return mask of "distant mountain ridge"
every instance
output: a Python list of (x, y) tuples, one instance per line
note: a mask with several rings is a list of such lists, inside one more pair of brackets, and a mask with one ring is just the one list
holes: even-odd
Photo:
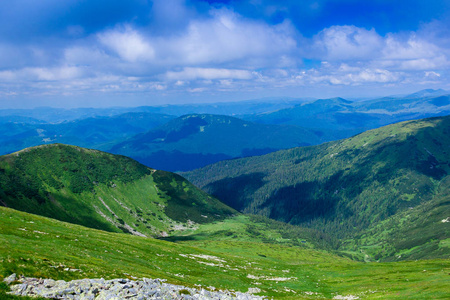
[[(291, 147), (313, 145), (349, 137), (367, 130), (402, 121), (450, 114), (450, 95), (448, 91), (427, 89), (409, 95), (385, 97), (368, 100), (353, 101), (338, 97), (334, 98), (313, 100), (305, 98), (267, 98), (246, 101), (222, 103), (150, 106), (128, 108), (123, 107), (107, 108), (78, 108), (70, 109), (38, 108), (30, 110), (0, 110), (0, 155), (14, 152), (24, 148), (45, 144), (62, 143), (128, 155), (151, 167), (172, 171), (187, 171), (226, 159), (264, 154)], [(182, 120), (184, 116), (195, 115), (212, 116), (213, 112), (217, 118), (240, 118), (241, 126), (237, 120), (221, 123), (208, 116), (208, 125), (190, 124), (188, 120), (175, 121), (176, 116)], [(174, 134), (179, 136), (178, 141), (173, 140)], [(190, 130), (195, 130), (190, 135), (185, 134)], [(200, 134), (200, 128), (207, 130)]]
[(192, 114), (177, 118), (161, 126), (117, 144), (110, 148), (108, 152), (129, 156), (151, 167), (172, 171), (183, 171), (201, 167), (225, 159), (246, 156), (259, 155), (283, 149), (320, 143), (330, 138), (320, 131), (306, 129), (294, 126), (256, 124), (229, 116), (202, 114)]
[(367, 130), (402, 121), (437, 116), (442, 116), (450, 114), (450, 93), (443, 90), (423, 90), (410, 95), (398, 97), (386, 97), (362, 101), (351, 101), (341, 98), (321, 99), (299, 104), (290, 108), (286, 108), (273, 112), (264, 113), (245, 116), (244, 119), (258, 123), (269, 124), (285, 124), (301, 126), (305, 128), (328, 130), (335, 130), (335, 134), (336, 138), (344, 138)]
[(277, 110), (295, 105), (306, 101), (310, 101), (314, 98), (271, 97), (267, 98), (256, 99), (233, 102), (227, 102), (188, 104), (171, 104), (151, 106), (125, 107), (93, 108), (86, 107), (76, 108), (65, 108), (39, 107), (31, 109), (0, 109), (0, 117), (11, 116), (17, 116), (38, 119), (48, 123), (57, 123), (97, 117), (112, 117), (127, 113), (146, 113), (161, 114), (179, 116), (196, 113), (208, 114), (237, 115), (258, 113)]
[(60, 143), (76, 145), (82, 147), (86, 147), (99, 149), (106, 148), (108, 144), (122, 140), (165, 123), (174, 118), (174, 116), (150, 113), (133, 113), (128, 113), (107, 117), (93, 117), (54, 124), (26, 117), (10, 116), (0, 117), (0, 155), (14, 152), (25, 148), (43, 144)]

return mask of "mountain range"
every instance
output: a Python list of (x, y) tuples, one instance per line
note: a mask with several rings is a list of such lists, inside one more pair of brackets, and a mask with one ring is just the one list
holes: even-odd
[(423, 90), (410, 95), (361, 100), (337, 98), (314, 100), (297, 98), (279, 98), (225, 103), (157, 106), (147, 106), (132, 108), (85, 108), (69, 109), (39, 108), (27, 110), (0, 110), (0, 154), (8, 154), (28, 147), (53, 143), (62, 143), (106, 151), (130, 156), (150, 167), (170, 171), (189, 171), (225, 159), (258, 155), (298, 146), (313, 145), (349, 137), (364, 131), (400, 121), (450, 114), (450, 97), (448, 92), (441, 90)]
[(297, 126), (281, 125), (267, 125), (248, 122), (229, 116), (202, 114), (191, 114), (174, 119), (163, 125), (119, 143), (106, 150), (112, 153), (129, 156), (146, 165), (159, 169), (174, 171), (183, 171), (195, 169), (221, 160), (239, 157), (259, 155), (282, 149), (321, 143), (332, 138), (321, 131), (306, 129)]
[[(365, 132), (347, 139), (311, 146), (282, 150), (264, 155), (223, 161), (182, 175), (212, 194), (204, 192), (179, 175), (147, 167), (128, 157), (62, 144), (36, 146), (0, 157), (0, 206), (0, 265), (0, 280), (13, 273), (22, 275), (58, 279), (159, 277), (175, 284), (252, 292), (276, 299), (305, 299), (318, 298), (339, 299), (372, 298), (395, 299), (412, 297), (445, 298), (448, 293), (446, 285), (449, 270), (450, 238), (449, 218), (450, 163), (449, 150), (450, 116), (398, 123)], [(182, 124), (179, 130), (156, 133), (153, 139), (164, 138), (175, 142), (206, 132), (208, 117), (233, 126), (252, 127), (246, 122), (234, 118), (206, 115), (194, 115), (177, 118), (168, 123)], [(6, 294), (8, 286), (0, 284), (0, 298), (20, 299)]]
[(437, 116), (442, 116), (450, 114), (450, 96), (445, 90), (424, 90), (410, 95), (399, 97), (387, 97), (362, 101), (352, 101), (341, 98), (321, 99), (309, 102), (302, 103), (292, 107), (270, 112), (243, 116), (244, 119), (258, 123), (269, 124), (280, 124), (301, 126), (307, 128), (326, 130), (334, 130), (335, 138), (344, 138), (367, 130), (402, 121)]
[(121, 141), (142, 132), (146, 131), (163, 124), (174, 118), (173, 116), (150, 113), (126, 113), (124, 114), (106, 117), (92, 117), (59, 123), (51, 123), (27, 117), (15, 116), (8, 116), (0, 117), (0, 131), (1, 135), (0, 140), (0, 154), (8, 154), (25, 148), (43, 144), (60, 143), (70, 144), (79, 146), (99, 149), (115, 142)]

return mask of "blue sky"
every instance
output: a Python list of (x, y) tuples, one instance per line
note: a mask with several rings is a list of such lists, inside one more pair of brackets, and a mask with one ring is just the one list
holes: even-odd
[(427, 88), (450, 88), (450, 0), (389, 0), (356, 1), (320, 0), (284, 1), (258, 0), (241, 1), (125, 0), (16, 0), (0, 2), (0, 108), (17, 107), (54, 106), (65, 107), (88, 106), (126, 106), (202, 102), (231, 101), (267, 97), (363, 97), (407, 93)]

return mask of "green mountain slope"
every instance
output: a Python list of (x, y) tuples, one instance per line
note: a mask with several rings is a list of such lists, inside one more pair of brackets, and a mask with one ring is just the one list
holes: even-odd
[(199, 223), (205, 223), (224, 218), (236, 212), (195, 187), (178, 175), (148, 168), (129, 158), (77, 147), (57, 144), (29, 148), (9, 155), (0, 156), (0, 205), (90, 227), (110, 231), (119, 232), (123, 231), (138, 235), (153, 236), (167, 235), (171, 231), (181, 230)]
[[(14, 272), (19, 275), (67, 280), (86, 278), (140, 278), (145, 277), (166, 279), (170, 283), (192, 286), (200, 285), (207, 289), (225, 289), (245, 292), (250, 288), (259, 288), (260, 294), (275, 299), (353, 299), (357, 297), (363, 299), (444, 299), (448, 294), (448, 275), (450, 268), (448, 260), (427, 260), (411, 262), (389, 263), (361, 263), (320, 251), (260, 243), (231, 241), (206, 241), (180, 244), (117, 233), (110, 233), (0, 207), (0, 280)], [(0, 299), (22, 299), (17, 297), (7, 296), (5, 284), (0, 284)]]
[[(449, 223), (441, 222), (440, 218), (446, 218), (443, 212), (449, 210), (448, 181), (450, 170), (450, 116), (400, 123), (365, 132), (348, 139), (309, 147), (284, 150), (262, 156), (221, 162), (184, 174), (192, 182), (225, 203), (243, 212), (260, 214), (293, 224), (319, 229), (344, 241), (365, 234), (371, 239), (345, 243), (342, 249), (354, 249), (387, 241), (388, 237), (383, 232), (395, 232), (398, 237), (390, 241), (390, 247), (376, 249), (369, 254), (378, 258), (392, 257), (398, 253), (434, 241), (427, 257), (449, 257), (449, 247), (442, 252), (439, 247), (449, 244), (445, 240), (449, 238)], [(421, 212), (428, 212), (431, 225), (421, 224), (417, 220), (407, 226), (387, 226), (388, 222), (392, 225), (403, 217), (412, 220), (416, 217), (422, 217)], [(415, 226), (420, 233), (415, 233), (420, 238), (409, 244), (399, 245), (401, 234), (414, 232)], [(433, 226), (438, 226), (441, 230), (432, 230)], [(433, 206), (440, 212), (434, 211)]]
[(133, 158), (146, 165), (159, 169), (174, 171), (182, 171), (189, 170), (222, 160), (237, 157), (265, 154), (276, 150), (321, 143), (325, 139), (322, 132), (305, 129), (294, 126), (265, 125), (246, 122), (236, 118), (227, 116), (200, 114), (193, 114), (180, 117), (147, 132), (115, 145), (109, 151), (113, 153), (125, 155)]

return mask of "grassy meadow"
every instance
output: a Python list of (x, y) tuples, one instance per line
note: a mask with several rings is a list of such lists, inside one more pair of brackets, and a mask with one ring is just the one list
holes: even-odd
[[(276, 299), (330, 299), (339, 295), (343, 296), (352, 295), (365, 299), (444, 299), (448, 297), (449, 261), (441, 259), (384, 263), (364, 263), (337, 256), (323, 250), (316, 250), (305, 247), (266, 243), (248, 240), (242, 236), (233, 240), (224, 240), (193, 239), (177, 243), (119, 233), (106, 232), (0, 207), (0, 278), (15, 273), (27, 276), (68, 280), (83, 278), (112, 278), (125, 277), (129, 278), (156, 277), (164, 279), (171, 283), (193, 286), (199, 285), (209, 289), (226, 289), (245, 292), (250, 288), (260, 288), (260, 294)], [(7, 288), (2, 284), (0, 298), (15, 298), (5, 294)], [(235, 221), (245, 224), (245, 220)], [(244, 226), (231, 224), (227, 226)], [(220, 221), (216, 226), (222, 226)]]

